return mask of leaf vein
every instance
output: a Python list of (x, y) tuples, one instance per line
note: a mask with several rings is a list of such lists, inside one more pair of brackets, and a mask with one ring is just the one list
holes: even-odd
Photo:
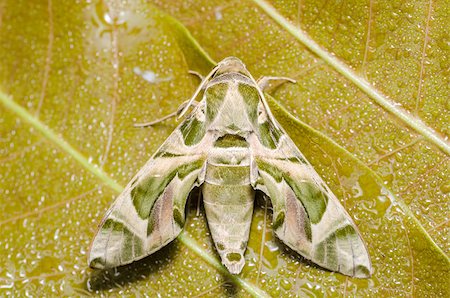
[(38, 104), (36, 111), (36, 116), (40, 116), (39, 115), (46, 93), (46, 89), (48, 84), (49, 76), (51, 70), (52, 56), (54, 36), (53, 14), (52, 9), (52, 0), (48, 0), (48, 5), (49, 27), (48, 40), (46, 57), (45, 62), (44, 73), (40, 96)]
[(426, 51), (428, 40), (429, 31), (430, 25), (429, 25), (431, 17), (432, 9), (432, 0), (429, 0), (428, 10), (426, 23), (424, 41), (422, 50), (422, 54), (420, 67), (419, 82), (417, 96), (416, 101), (415, 112), (416, 116), (418, 114), (421, 102), (422, 93), (423, 81), (424, 70), (425, 68), (424, 64), (426, 55)]

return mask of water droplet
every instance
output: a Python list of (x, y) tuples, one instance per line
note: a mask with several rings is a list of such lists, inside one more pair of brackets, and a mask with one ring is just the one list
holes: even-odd
[(214, 11), (216, 20), (220, 21), (221, 20), (223, 19), (222, 11), (222, 7), (216, 7), (216, 9)]
[(148, 82), (152, 83), (156, 83), (169, 81), (172, 80), (172, 77), (159, 78), (157, 74), (154, 72), (150, 70), (146, 70), (142, 71), (139, 67), (134, 67), (133, 69), (134, 73), (140, 76), (145, 80)]
[(265, 245), (269, 250), (269, 251), (273, 252), (279, 250), (279, 248), (277, 244), (273, 241), (267, 241)]
[(280, 285), (283, 289), (288, 290), (290, 290), (292, 288), (292, 284), (287, 280), (286, 279), (282, 279), (280, 283)]

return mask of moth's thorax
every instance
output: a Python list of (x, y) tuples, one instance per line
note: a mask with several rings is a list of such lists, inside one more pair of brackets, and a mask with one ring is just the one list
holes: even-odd
[(239, 135), (245, 137), (249, 132), (253, 132), (257, 123), (257, 111), (260, 100), (257, 87), (251, 78), (239, 73), (226, 73), (212, 79), (210, 83), (206, 86), (205, 95), (206, 125), (208, 131), (218, 131), (224, 134), (230, 134)]

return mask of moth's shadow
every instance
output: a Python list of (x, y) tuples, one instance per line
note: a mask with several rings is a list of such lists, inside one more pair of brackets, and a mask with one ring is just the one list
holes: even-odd
[(134, 262), (128, 265), (118, 267), (104, 270), (92, 270), (85, 282), (86, 289), (90, 292), (103, 291), (112, 289), (118, 287), (122, 287), (128, 284), (141, 280), (147, 279), (151, 274), (155, 274), (161, 271), (170, 261), (174, 259), (173, 256), (178, 252), (177, 245), (178, 241), (175, 240), (160, 250), (140, 260)]
[(298, 261), (300, 265), (298, 269), (301, 270), (301, 266), (307, 265), (312, 268), (315, 268), (323, 271), (334, 272), (326, 268), (320, 266), (308, 259), (307, 259), (292, 249), (283, 242), (277, 237), (274, 237), (274, 240), (275, 244), (279, 249), (280, 253), (284, 255), (288, 258), (293, 261)]

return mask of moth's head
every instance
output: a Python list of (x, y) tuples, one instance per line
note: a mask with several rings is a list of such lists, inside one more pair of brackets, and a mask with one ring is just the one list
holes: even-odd
[(254, 131), (257, 124), (258, 108), (261, 103), (258, 86), (251, 75), (245, 67), (241, 60), (235, 57), (228, 57), (219, 63), (205, 87), (205, 91), (204, 96), (206, 123), (210, 125), (208, 129), (238, 135)]
[(249, 76), (250, 74), (241, 60), (235, 57), (231, 56), (224, 59), (220, 62), (219, 62), (216, 73), (214, 75), (215, 77), (225, 73), (234, 73), (232, 72), (238, 73), (245, 74), (243, 75)]

